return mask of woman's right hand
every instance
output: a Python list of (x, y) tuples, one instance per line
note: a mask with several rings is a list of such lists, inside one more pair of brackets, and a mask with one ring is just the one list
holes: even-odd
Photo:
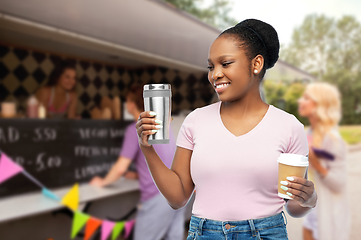
[(150, 147), (151, 146), (148, 142), (149, 135), (155, 134), (161, 126), (162, 122), (158, 120), (155, 119), (156, 113), (151, 111), (146, 111), (148, 112), (142, 112), (140, 115), (136, 124), (136, 128), (138, 137), (138, 139), (140, 146)]

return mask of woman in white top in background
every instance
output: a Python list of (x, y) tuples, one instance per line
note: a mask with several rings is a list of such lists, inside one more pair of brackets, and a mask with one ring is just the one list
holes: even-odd
[(305, 217), (303, 232), (304, 240), (349, 240), (350, 220), (348, 205), (347, 194), (346, 145), (338, 131), (338, 125), (341, 118), (341, 110), (340, 95), (338, 89), (330, 84), (318, 82), (314, 83), (308, 85), (303, 95), (298, 102), (300, 115), (308, 118), (311, 126), (308, 133), (309, 147), (309, 158), (310, 164), (309, 175), (309, 179), (314, 182), (318, 196), (318, 204), (316, 208)]

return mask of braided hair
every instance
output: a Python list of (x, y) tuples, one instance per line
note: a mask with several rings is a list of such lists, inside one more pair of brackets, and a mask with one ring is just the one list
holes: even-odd
[(262, 80), (267, 69), (272, 68), (277, 61), (279, 56), (279, 49), (280, 47), (277, 33), (275, 29), (270, 25), (262, 21), (255, 19), (247, 19), (228, 29), (222, 32), (219, 36), (230, 36), (235, 38), (238, 42), (238, 46), (244, 49), (245, 53), (247, 57), (250, 61), (258, 55), (262, 55), (264, 59), (264, 66), (260, 74)]

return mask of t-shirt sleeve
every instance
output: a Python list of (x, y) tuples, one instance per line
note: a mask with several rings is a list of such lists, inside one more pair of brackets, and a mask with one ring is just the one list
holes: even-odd
[(140, 150), (135, 126), (136, 125), (132, 124), (131, 125), (127, 127), (125, 133), (122, 146), (120, 153), (120, 157), (125, 157), (134, 160), (138, 151)]
[(192, 112), (185, 118), (185, 119), (179, 131), (179, 132), (176, 143), (177, 146), (191, 150), (193, 150), (194, 146), (194, 134), (195, 134), (194, 130), (195, 130), (196, 110)]
[(294, 116), (292, 115), (291, 123), (291, 127), (290, 134), (291, 134), (288, 148), (287, 149), (286, 153), (290, 153), (297, 154), (305, 156), (308, 156), (309, 152), (307, 137), (306, 133), (304, 129), (304, 125)]

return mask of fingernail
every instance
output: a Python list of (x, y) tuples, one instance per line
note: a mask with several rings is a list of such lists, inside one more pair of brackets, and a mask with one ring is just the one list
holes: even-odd
[(281, 189), (284, 189), (282, 190), (287, 191), (288, 189), (288, 187), (282, 186), (281, 185)]
[(163, 128), (163, 126), (161, 125), (155, 125), (156, 128), (159, 129)]
[(155, 123), (162, 124), (162, 121), (160, 120), (155, 120)]
[(294, 195), (293, 194), (289, 192), (285, 193), (290, 196)]
[(286, 181), (281, 181), (280, 183), (283, 185), (288, 185), (288, 182)]
[(155, 116), (157, 114), (154, 112), (150, 112), (148, 113), (152, 116)]
[(286, 179), (290, 181), (294, 181), (294, 178), (292, 177), (286, 177)]
[(157, 133), (159, 131), (157, 130), (152, 130), (152, 133)]

